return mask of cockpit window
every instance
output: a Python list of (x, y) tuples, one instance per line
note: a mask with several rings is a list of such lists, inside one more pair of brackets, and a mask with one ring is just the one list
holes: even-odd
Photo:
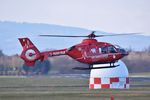
[(121, 47), (118, 45), (114, 45), (116, 49), (120, 49)]
[(106, 53), (117, 53), (117, 51), (115, 47), (111, 46), (109, 46), (105, 47), (99, 48), (99, 53), (105, 54)]
[(108, 52), (111, 53), (116, 53), (118, 51), (114, 48), (116, 47), (110, 46), (108, 48)]
[(96, 53), (96, 49), (94, 48), (92, 48), (91, 51), (93, 54)]
[(103, 53), (103, 54), (107, 53), (107, 47), (102, 47), (101, 49), (101, 53)]

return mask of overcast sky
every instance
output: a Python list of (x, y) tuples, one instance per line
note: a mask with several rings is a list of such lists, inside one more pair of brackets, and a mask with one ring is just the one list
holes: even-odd
[(78, 27), (85, 28), (93, 30), (98, 30), (108, 32), (113, 32), (117, 33), (122, 32), (143, 32), (150, 35), (150, 0), (0, 0), (0, 21), (12, 21), (23, 22), (40, 23), (44, 23), (61, 25)]

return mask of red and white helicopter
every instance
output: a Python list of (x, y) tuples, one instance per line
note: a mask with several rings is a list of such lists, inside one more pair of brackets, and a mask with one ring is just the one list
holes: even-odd
[[(69, 48), (64, 48), (66, 49), (48, 51), (40, 52), (36, 47), (30, 40), (29, 38), (19, 38), (19, 40), (23, 48), (23, 50), (20, 56), (24, 61), (26, 65), (30, 67), (34, 66), (35, 62), (39, 60), (42, 61), (47, 60), (49, 56), (50, 57), (63, 55), (67, 55), (72, 58), (82, 63), (88, 64), (89, 66), (89, 68), (76, 67), (75, 69), (83, 70), (90, 69), (97, 69), (93, 67), (93, 65), (98, 64), (109, 64), (109, 66), (97, 67), (100, 68), (107, 68), (116, 67), (119, 65), (114, 65), (115, 61), (116, 62), (123, 57), (128, 55), (128, 53), (125, 49), (121, 48), (118, 46), (113, 45), (109, 43), (103, 42), (99, 42), (94, 38), (98, 37), (111, 36), (125, 35), (129, 35), (132, 33), (123, 34), (119, 34), (101, 35), (97, 35), (93, 34), (97, 31), (93, 31), (87, 36), (74, 36), (56, 35), (41, 35), (39, 36), (52, 37), (75, 37), (73, 38), (80, 37), (85, 37), (81, 43), (74, 45)], [(133, 33), (131, 34), (135, 34), (137, 33)]]

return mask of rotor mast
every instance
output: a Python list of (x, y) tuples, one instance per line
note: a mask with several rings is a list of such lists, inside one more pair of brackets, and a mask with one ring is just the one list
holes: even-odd
[(89, 40), (90, 39), (94, 39), (96, 36), (94, 33), (97, 31), (92, 31), (91, 34), (88, 35)]

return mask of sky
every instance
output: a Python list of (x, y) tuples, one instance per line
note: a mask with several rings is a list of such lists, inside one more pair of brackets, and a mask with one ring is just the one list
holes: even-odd
[(141, 32), (145, 34), (150, 35), (150, 0), (0, 0), (0, 21), (9, 21), (22, 22), (39, 23), (43, 23), (61, 25), (77, 27), (84, 28), (92, 30), (97, 30), (101, 31), (117, 33), (134, 32)]

